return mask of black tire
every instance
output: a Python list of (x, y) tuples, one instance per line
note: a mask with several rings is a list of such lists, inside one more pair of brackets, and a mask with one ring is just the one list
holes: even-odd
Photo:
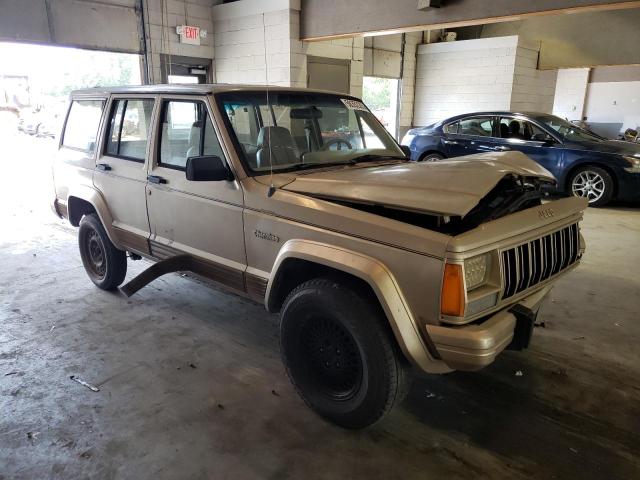
[(434, 152), (433, 152), (426, 154), (418, 160), (421, 162), (430, 162), (443, 160), (445, 158), (442, 154)]
[(79, 229), (79, 245), (80, 253), (85, 270), (94, 284), (104, 290), (112, 290), (118, 287), (123, 282), (126, 275), (127, 265), (126, 253), (116, 248), (109, 239), (97, 215), (89, 214), (81, 218)]
[(411, 382), (411, 370), (390, 332), (385, 315), (375, 299), (355, 286), (327, 278), (319, 278), (303, 283), (290, 293), (283, 304), (280, 329), (281, 355), (288, 375), (299, 394), (309, 407), (328, 420), (345, 428), (356, 429), (368, 427), (381, 419), (398, 403), (402, 401), (408, 392)]
[(568, 190), (571, 195), (588, 198), (590, 207), (601, 207), (610, 202), (613, 197), (615, 185), (611, 175), (605, 170), (601, 168), (593, 166), (587, 166), (579, 168), (571, 174), (568, 183)]

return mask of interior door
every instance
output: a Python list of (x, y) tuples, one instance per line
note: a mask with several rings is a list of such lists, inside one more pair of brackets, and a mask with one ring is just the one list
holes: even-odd
[(149, 234), (149, 226), (147, 214), (145, 188), (147, 177), (146, 159), (148, 155), (151, 132), (151, 123), (155, 100), (154, 96), (120, 96), (110, 98), (109, 113), (105, 126), (102, 147), (96, 158), (96, 168), (93, 178), (94, 184), (105, 198), (110, 209), (117, 234), (129, 244), (140, 245), (144, 252)]
[(226, 159), (213, 124), (206, 97), (181, 96), (163, 98), (159, 110), (158, 132), (149, 174), (147, 201), (151, 234), (151, 246), (152, 254), (161, 258), (183, 252), (191, 254), (201, 259), (208, 270), (207, 276), (237, 289), (244, 289), (243, 277), (246, 261), (242, 215), (243, 197), (238, 181), (188, 181), (185, 174), (187, 158), (205, 155), (213, 155)]

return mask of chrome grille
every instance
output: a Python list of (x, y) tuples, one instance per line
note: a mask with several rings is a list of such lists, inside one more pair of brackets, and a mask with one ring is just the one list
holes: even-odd
[(569, 226), (540, 238), (503, 251), (501, 255), (501, 262), (503, 285), (502, 299), (507, 299), (557, 274), (577, 261), (579, 250), (579, 231), (577, 223)]

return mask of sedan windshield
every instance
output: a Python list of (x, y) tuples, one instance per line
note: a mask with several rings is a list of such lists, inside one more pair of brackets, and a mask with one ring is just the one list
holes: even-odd
[(272, 171), (287, 171), (390, 158), (405, 158), (399, 146), (363, 103), (354, 99), (331, 94), (271, 91), (268, 99), (265, 91), (255, 92), (233, 92), (217, 94), (216, 98), (225, 116), (225, 121), (234, 134), (240, 153), (246, 164), (254, 173), (260, 174)]
[(606, 139), (592, 132), (590, 132), (556, 116), (550, 115), (547, 115), (536, 118), (540, 121), (566, 139), (572, 141), (593, 141), (598, 142), (606, 140)]

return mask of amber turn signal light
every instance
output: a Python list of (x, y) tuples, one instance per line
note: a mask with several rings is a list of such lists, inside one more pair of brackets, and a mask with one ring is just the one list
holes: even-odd
[(441, 296), (441, 311), (442, 315), (461, 317), (464, 316), (465, 305), (464, 286), (464, 279), (461, 265), (447, 263), (445, 266)]

